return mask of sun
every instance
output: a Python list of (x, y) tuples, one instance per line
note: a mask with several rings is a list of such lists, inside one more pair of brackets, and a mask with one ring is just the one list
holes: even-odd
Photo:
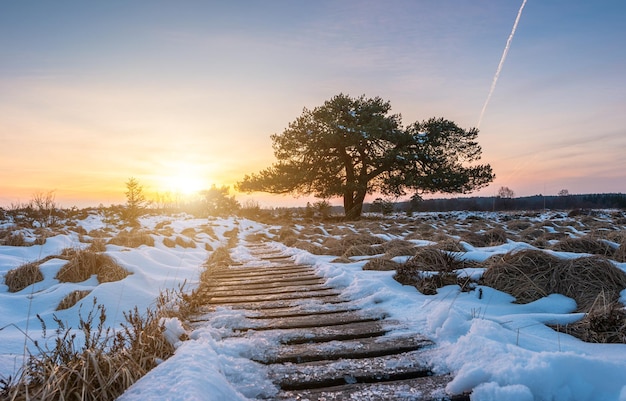
[(172, 169), (172, 174), (163, 175), (159, 186), (165, 191), (186, 196), (198, 194), (201, 190), (206, 189), (206, 183), (199, 168), (195, 168), (190, 165), (178, 165), (177, 168)]

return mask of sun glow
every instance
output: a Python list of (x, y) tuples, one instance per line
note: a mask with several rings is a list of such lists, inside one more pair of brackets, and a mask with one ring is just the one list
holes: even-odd
[(203, 176), (201, 169), (197, 167), (189, 165), (179, 165), (173, 169), (172, 174), (162, 176), (160, 180), (159, 185), (162, 191), (188, 196), (197, 194), (202, 190), (207, 188), (207, 184)]

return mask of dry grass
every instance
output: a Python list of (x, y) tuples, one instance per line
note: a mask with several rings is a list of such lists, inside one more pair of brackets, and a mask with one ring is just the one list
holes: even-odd
[(448, 238), (438, 242), (434, 247), (435, 247), (441, 250), (451, 252), (464, 252), (466, 251), (459, 241), (451, 238)]
[(245, 240), (248, 242), (265, 242), (269, 240), (269, 237), (264, 233), (260, 232), (258, 233), (253, 233), (246, 235)]
[(100, 239), (94, 239), (93, 242), (92, 240), (88, 249), (93, 252), (105, 252), (106, 250), (106, 244), (104, 240)]
[[(148, 310), (145, 316), (140, 315), (137, 309), (124, 313), (126, 321), (121, 330), (115, 333), (103, 327), (107, 317), (104, 308), (101, 304), (96, 307), (94, 298), (94, 306), (85, 318), (79, 312), (79, 323), (78, 330), (83, 334), (84, 342), (76, 341), (77, 337), (72, 328), (67, 328), (61, 320), (55, 318), (58, 328), (54, 334), (55, 341), (44, 341), (45, 344), (55, 344), (52, 348), (41, 348), (36, 344), (39, 353), (30, 355), (27, 363), (21, 371), (20, 376), (3, 389), (7, 400), (80, 400), (85, 401), (114, 400), (136, 381), (157, 365), (157, 361), (166, 359), (173, 354), (174, 348), (163, 335), (164, 329), (161, 322), (162, 314), (159, 309), (155, 311)], [(45, 324), (41, 320), (44, 339), (47, 337)]]
[(62, 282), (81, 282), (89, 279), (92, 275), (96, 275), (100, 283), (112, 282), (121, 280), (130, 274), (130, 273), (118, 264), (110, 257), (104, 254), (93, 252), (89, 250), (69, 250), (64, 251), (69, 257), (69, 261), (60, 269), (55, 278)]
[(22, 246), (29, 246), (34, 244), (28, 243), (25, 239), (24, 235), (20, 232), (15, 233), (10, 231), (6, 231), (1, 234), (0, 245), (11, 246), (21, 247)]
[(363, 270), (389, 271), (393, 270), (397, 270), (401, 265), (401, 264), (389, 259), (383, 258), (372, 258), (363, 266)]
[(425, 247), (418, 249), (415, 255), (405, 263), (399, 266), (394, 277), (397, 281), (405, 285), (413, 285), (422, 293), (428, 295), (436, 294), (438, 288), (448, 285), (459, 285), (462, 291), (466, 291), (473, 288), (473, 282), (467, 277), (462, 278), (458, 277), (455, 271), (462, 268), (467, 267), (467, 263), (461, 260), (454, 254), (442, 251), (434, 247)]
[(189, 228), (186, 228), (181, 231), (181, 235), (187, 236), (188, 237), (192, 239), (194, 239), (196, 235), (196, 231), (195, 228), (191, 227), (187, 227)]
[(109, 243), (115, 245), (133, 248), (136, 248), (142, 245), (154, 246), (154, 237), (149, 233), (145, 231), (140, 230), (136, 230), (128, 231), (124, 230), (120, 231), (118, 235), (109, 240)]
[[(334, 238), (327, 238), (323, 243), (324, 246), (328, 248), (328, 254), (335, 255), (345, 255), (348, 250), (352, 247), (359, 246), (370, 246), (383, 244), (385, 241), (381, 238), (368, 233), (357, 234), (355, 233), (351, 233), (339, 240)], [(350, 252), (358, 252), (358, 248), (354, 248), (356, 249)]]
[(39, 267), (39, 263), (33, 263), (24, 264), (14, 269), (8, 271), (5, 276), (5, 283), (8, 287), (8, 292), (17, 292), (35, 283), (43, 280), (43, 276)]
[(92, 291), (88, 290), (75, 290), (70, 293), (61, 300), (56, 309), (57, 311), (60, 310), (68, 309), (75, 305), (79, 301), (88, 295)]
[(184, 238), (180, 236), (175, 236), (175, 238), (174, 239), (167, 237), (163, 238), (163, 244), (166, 246), (170, 248), (175, 248), (173, 247), (179, 246), (183, 248), (195, 248), (196, 246), (195, 242), (191, 240), (187, 240)]
[(572, 298), (576, 301), (580, 311), (589, 311), (598, 296), (603, 293), (609, 297), (616, 298), (620, 291), (626, 288), (626, 273), (615, 267), (608, 259), (598, 256), (586, 257), (569, 260), (563, 260), (541, 251), (525, 250), (518, 252), (510, 253), (487, 261), (488, 268), (481, 279), (483, 284), (513, 295), (518, 303), (528, 303), (554, 293), (559, 293)]
[(465, 263), (452, 253), (446, 252), (431, 246), (419, 248), (415, 251), (415, 255), (404, 264), (402, 269), (409, 271), (429, 271), (450, 272), (465, 267)]
[(616, 261), (621, 262), (626, 262), (626, 238), (621, 241), (619, 248), (615, 251), (614, 258)]
[(473, 232), (466, 232), (461, 236), (463, 240), (477, 247), (484, 247), (501, 245), (506, 243), (509, 235), (502, 228), (499, 227), (488, 230), (480, 234)]
[(297, 240), (290, 246), (300, 249), (304, 250), (312, 254), (317, 255), (333, 254), (325, 247), (312, 243), (309, 241), (303, 241)]
[(597, 298), (597, 302), (584, 318), (577, 322), (564, 326), (553, 327), (560, 331), (574, 336), (586, 342), (599, 343), (626, 343), (626, 312), (623, 305), (619, 302), (606, 302), (603, 295)]
[(610, 245), (603, 241), (596, 238), (586, 237), (564, 239), (551, 246), (551, 250), (578, 253), (583, 253), (606, 256), (609, 257), (614, 253), (614, 249)]
[(352, 245), (341, 255), (347, 258), (355, 256), (371, 256), (381, 254), (385, 252), (382, 246), (375, 246), (364, 244), (357, 245)]

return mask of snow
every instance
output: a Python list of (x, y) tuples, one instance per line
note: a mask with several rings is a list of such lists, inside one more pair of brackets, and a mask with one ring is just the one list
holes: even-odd
[[(361, 270), (367, 260), (357, 260), (352, 263), (332, 263), (336, 256), (321, 256), (275, 243), (275, 248), (300, 263), (313, 265), (318, 273), (327, 279), (327, 284), (339, 288), (352, 299), (353, 305), (367, 310), (382, 310), (402, 324), (398, 331), (421, 332), (436, 343), (429, 353), (435, 372), (453, 372), (454, 378), (446, 389), (453, 394), (471, 390), (471, 400), (573, 400), (578, 401), (617, 400), (626, 401), (626, 344), (589, 344), (549, 328), (547, 324), (569, 324), (581, 318), (572, 299), (555, 294), (525, 305), (516, 304), (510, 295), (482, 286), (471, 292), (461, 292), (458, 286), (442, 287), (436, 295), (426, 296), (410, 286), (404, 286), (392, 279), (394, 272)], [(271, 227), (245, 219), (194, 219), (188, 216), (150, 217), (141, 220), (142, 225), (152, 228), (166, 219), (177, 234), (185, 229), (210, 224), (219, 239), (200, 234), (195, 237), (196, 248), (165, 247), (157, 234), (154, 247), (127, 248), (108, 244), (105, 252), (133, 274), (118, 282), (99, 284), (95, 276), (81, 283), (60, 283), (53, 277), (66, 261), (54, 257), (41, 265), (44, 280), (15, 293), (9, 293), (3, 279), (0, 288), (0, 376), (5, 378), (16, 373), (24, 359), (24, 346), (32, 348), (32, 340), (43, 340), (37, 313), (46, 323), (49, 332), (54, 330), (53, 315), (76, 327), (79, 304), (65, 311), (54, 311), (60, 299), (75, 289), (93, 290), (82, 303), (89, 306), (94, 297), (107, 308), (107, 325), (116, 328), (123, 320), (123, 313), (137, 306), (140, 311), (153, 306), (160, 292), (184, 286), (188, 292), (197, 286), (202, 264), (210, 254), (204, 247), (205, 242), (215, 248), (226, 241), (224, 233), (238, 226), (240, 239), (251, 233), (268, 233)], [(278, 339), (269, 332), (263, 334), (231, 336), (237, 327), (250, 324), (242, 311), (219, 308), (203, 317), (208, 321), (190, 328), (175, 318), (165, 320), (166, 335), (176, 347), (175, 355), (161, 363), (119, 398), (123, 401), (136, 401), (150, 399), (185, 400), (243, 400), (272, 397), (278, 389), (269, 381), (267, 368), (249, 359), (279, 346)], [(71, 232), (48, 238), (45, 244), (26, 247), (0, 246), (0, 276), (21, 264), (57, 254), (66, 247), (84, 247), (77, 234)], [(466, 260), (483, 261), (492, 255), (533, 247), (523, 242), (510, 242), (499, 246), (480, 248), (464, 243)], [(242, 268), (261, 265), (241, 243), (230, 251), (232, 257), (243, 264)], [(92, 214), (78, 224), (88, 230), (107, 227), (103, 216)], [(476, 277), (482, 274), (482, 269), (466, 269), (465, 274)], [(553, 252), (557, 257), (577, 257), (564, 252)], [(621, 299), (626, 301), (626, 289)], [(615, 264), (624, 269), (626, 264)]]

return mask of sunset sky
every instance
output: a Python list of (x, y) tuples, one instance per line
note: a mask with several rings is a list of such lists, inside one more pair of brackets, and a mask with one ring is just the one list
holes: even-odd
[[(169, 191), (191, 192), (214, 185), (232, 185), (246, 174), (268, 167), (274, 160), (269, 134), (280, 133), (307, 108), (315, 108), (336, 94), (379, 96), (390, 101), (394, 112), (402, 114), (404, 124), (433, 117), (445, 117), (468, 129), (476, 126), (522, 0), (292, 1), (58, 1), (0, 1), (0, 206), (29, 201), (34, 193), (53, 191), (59, 204), (83, 206), (124, 202), (125, 183), (131, 176), (141, 181), (147, 194)], [(519, 196), (540, 194), (553, 195), (565, 188), (571, 193), (626, 192), (626, 2), (622, 0), (528, 0), (480, 128), (478, 140), (483, 149), (483, 162), (491, 164), (497, 176), (493, 184), (475, 195), (494, 195), (501, 186), (509, 187)], [(288, 203), (291, 198), (254, 195), (264, 205)]]

